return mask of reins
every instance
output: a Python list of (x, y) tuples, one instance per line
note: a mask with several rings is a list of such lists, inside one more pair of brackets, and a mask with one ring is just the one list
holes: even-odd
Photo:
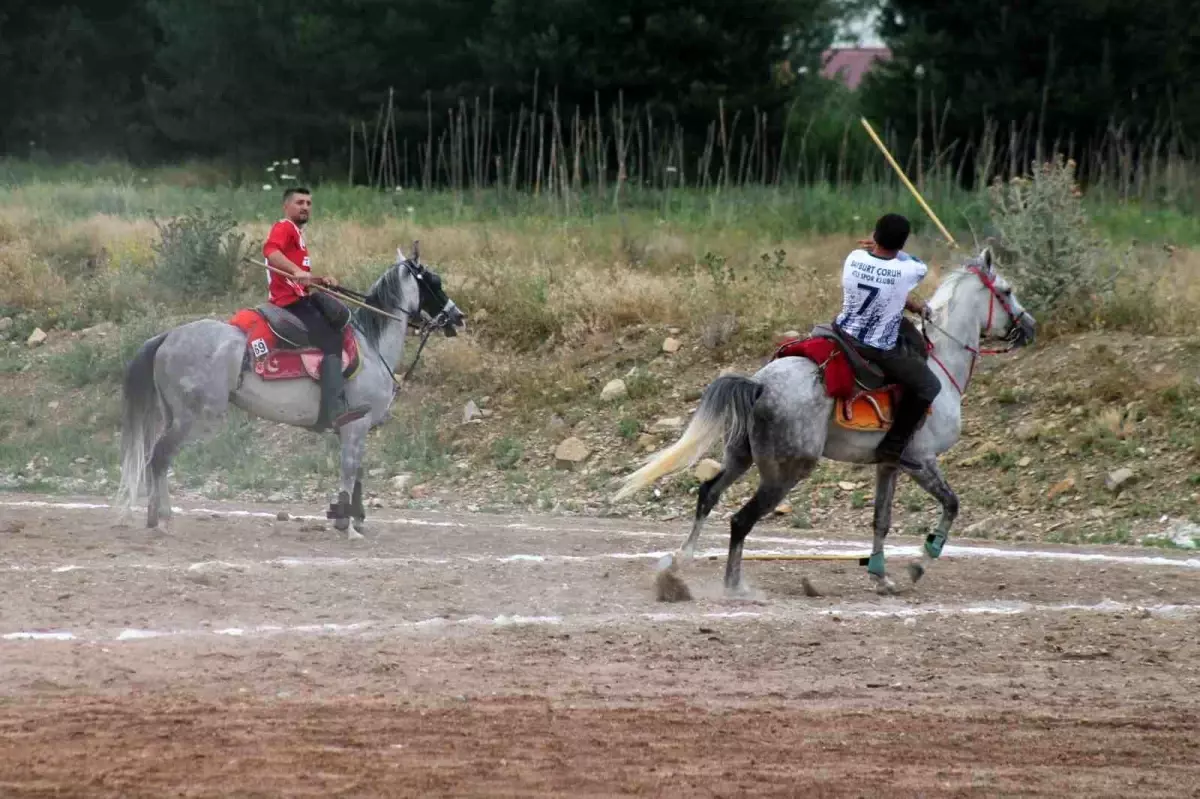
[[(981, 356), (1006, 354), (1016, 347), (1015, 341), (1011, 341), (1007, 347), (1002, 349), (984, 348), (970, 345), (960, 340), (931, 320), (922, 317), (922, 335), (927, 344), (928, 354), (941, 369), (961, 397), (965, 397), (965, 391), (971, 380), (978, 360)], [(943, 362), (936, 354), (933, 343), (925, 332), (925, 325), (931, 326), (952, 342), (958, 345), (971, 354), (969, 370), (966, 382), (961, 386)], [(994, 309), (997, 302), (1009, 317), (1014, 327), (1010, 337), (1017, 335), (1016, 327), (1020, 318), (1014, 315), (1008, 303), (996, 293), (995, 282), (982, 270), (972, 265), (966, 270), (978, 277), (989, 292), (989, 310), (985, 330), (991, 329), (994, 318)]]
[[(368, 295), (352, 289), (341, 287), (328, 287), (310, 283), (310, 287), (346, 303), (401, 323), (405, 325), (406, 330), (413, 325), (413, 316), (422, 312), (418, 307), (418, 312), (403, 311), (404, 317), (397, 316), (370, 304)], [(415, 371), (422, 353), (432, 333), (445, 324), (444, 313), (434, 318), (425, 313), (426, 319), (422, 324), (416, 326), (420, 333), (421, 340), (414, 359), (401, 378), (397, 379), (394, 372), (384, 361), (377, 349), (373, 350), (394, 384), (394, 392), (398, 392)], [(258, 266), (263, 266), (270, 271), (290, 279), (292, 275), (275, 267), (244, 256), (243, 261)]]

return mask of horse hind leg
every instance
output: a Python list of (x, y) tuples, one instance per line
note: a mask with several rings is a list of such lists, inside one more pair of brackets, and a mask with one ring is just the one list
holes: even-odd
[(666, 555), (659, 563), (656, 579), (656, 592), (659, 600), (671, 602), (686, 601), (692, 598), (690, 590), (678, 574), (679, 568), (692, 560), (698, 540), (706, 520), (719, 501), (722, 494), (748, 470), (753, 462), (749, 446), (727, 450), (721, 471), (711, 479), (702, 483), (699, 489), (693, 526), (684, 544), (677, 553)]
[(729, 552), (726, 565), (725, 586), (727, 594), (734, 596), (744, 596), (746, 591), (742, 575), (742, 558), (745, 539), (755, 524), (764, 516), (774, 510), (798, 482), (808, 476), (816, 465), (816, 459), (796, 459), (783, 464), (759, 464), (762, 479), (756, 492), (749, 502), (731, 518)]
[(169, 524), (172, 516), (167, 475), (171, 462), (186, 438), (190, 429), (190, 424), (180, 419), (176, 418), (155, 444), (148, 466), (150, 488), (147, 501), (147, 527), (158, 528), (160, 518), (165, 520)]
[(959, 510), (959, 499), (946, 480), (935, 460), (931, 459), (924, 463), (922, 470), (908, 472), (914, 481), (941, 504), (942, 512), (938, 525), (926, 538), (923, 547), (923, 554), (921, 560), (910, 564), (908, 568), (910, 579), (915, 584), (923, 577), (934, 560), (939, 558)]
[(680, 559), (686, 562), (694, 556), (696, 547), (704, 525), (708, 517), (719, 502), (723, 493), (746, 473), (754, 462), (748, 445), (726, 453), (721, 470), (711, 479), (701, 484), (698, 493), (693, 525), (688, 537), (679, 552)]

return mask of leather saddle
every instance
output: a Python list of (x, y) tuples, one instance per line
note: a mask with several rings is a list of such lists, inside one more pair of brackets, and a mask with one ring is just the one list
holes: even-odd
[(256, 306), (255, 310), (263, 317), (277, 338), (277, 348), (285, 350), (290, 349), (294, 350), (305, 349), (313, 347), (309, 337), (309, 332), (305, 324), (296, 316), (285, 308), (268, 303)]
[(844, 335), (836, 323), (815, 325), (810, 336), (826, 339), (835, 343), (843, 354), (851, 367), (856, 381), (860, 387), (868, 391), (874, 391), (885, 388), (891, 383), (884, 375), (880, 368), (866, 359), (857, 349), (851, 340)]

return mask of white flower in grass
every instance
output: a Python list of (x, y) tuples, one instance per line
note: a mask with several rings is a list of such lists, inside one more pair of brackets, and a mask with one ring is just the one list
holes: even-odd
[(274, 187), (270, 184), (263, 184), (262, 189), (264, 191), (269, 191)]
[(275, 166), (273, 165), (268, 167), (267, 166), (266, 171), (269, 173), (274, 172), (275, 168)]
[(290, 159), (290, 163), (293, 165), (299, 165), (301, 161), (297, 158), (294, 157)]
[(281, 180), (296, 180), (295, 176), (291, 175), (281, 174), (280, 176)]

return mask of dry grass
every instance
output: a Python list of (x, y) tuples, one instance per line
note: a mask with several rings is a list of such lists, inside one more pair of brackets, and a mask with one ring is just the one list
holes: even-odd
[[(717, 351), (734, 339), (760, 344), (785, 328), (803, 329), (836, 313), (840, 303), (839, 268), (855, 237), (773, 238), (736, 229), (691, 230), (641, 218), (564, 223), (522, 218), (511, 224), (473, 223), (420, 225), (403, 218), (374, 225), (351, 220), (323, 221), (318, 216), (309, 230), (309, 244), (319, 271), (331, 272), (348, 284), (365, 288), (393, 258), (398, 245), (407, 252), (414, 238), (421, 240), (423, 259), (441, 272), (452, 295), (496, 348), (544, 352), (575, 347), (595, 334), (617, 334), (637, 325), (678, 326)], [(115, 319), (145, 300), (153, 257), (154, 226), (150, 221), (99, 214), (76, 220), (45, 221), (29, 209), (8, 205), (0, 209), (0, 306), (38, 312), (53, 321)], [(1158, 333), (1190, 332), (1200, 304), (1200, 252), (1144, 248), (1138, 255), (1139, 268), (1126, 275), (1114, 299), (1096, 310), (1095, 326)], [(943, 268), (963, 258), (928, 236), (909, 245), (935, 265), (925, 293), (931, 294)], [(206, 307), (230, 310), (248, 297), (204, 298)], [(270, 226), (266, 221), (241, 225), (251, 241), (260, 242)], [(257, 292), (259, 281), (247, 273), (247, 292)]]

